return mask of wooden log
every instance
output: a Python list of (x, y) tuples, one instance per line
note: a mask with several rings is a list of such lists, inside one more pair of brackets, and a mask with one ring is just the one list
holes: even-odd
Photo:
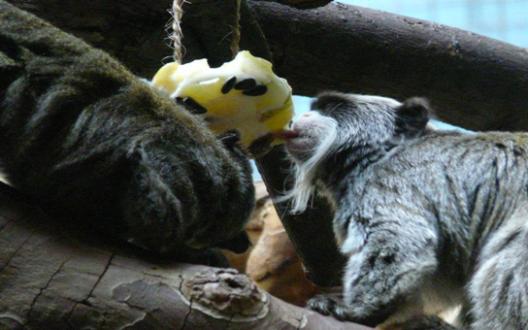
[(110, 243), (98, 234), (81, 229), (75, 224), (56, 221), (33, 207), (24, 198), (3, 184), (0, 188), (0, 329), (223, 329), (368, 329), (351, 323), (343, 323), (331, 318), (286, 303), (262, 291), (246, 276), (232, 269), (223, 269), (179, 263), (168, 260), (162, 260), (127, 245), (117, 245)]
[[(273, 62), (278, 73), (288, 79), (296, 94), (311, 95), (324, 90), (334, 90), (385, 95), (400, 98), (418, 95), (429, 97), (440, 119), (464, 127), (477, 130), (526, 130), (528, 126), (528, 98), (528, 50), (469, 32), (425, 21), (364, 8), (334, 3), (315, 9), (299, 9), (273, 2), (248, 0), (248, 4), (256, 17), (273, 54)], [(171, 7), (172, 0), (151, 1), (97, 0), (86, 2), (67, 0), (9, 0), (14, 4), (31, 12), (113, 54), (138, 75), (150, 78), (160, 66), (163, 59), (169, 60), (172, 52), (167, 46), (165, 25), (169, 18), (167, 11)], [(192, 31), (185, 31), (186, 59), (204, 57), (206, 47)], [(265, 56), (260, 38), (247, 37), (245, 49), (261, 49), (258, 56)], [(201, 10), (209, 9), (204, 5)]]
[(431, 100), (439, 118), (450, 123), (474, 130), (527, 130), (528, 124), (528, 50), (473, 33), (430, 22), (359, 7), (336, 4), (309, 10), (301, 10), (271, 2), (249, 1), (273, 52), (273, 62), (279, 75), (286, 77), (297, 94), (310, 95), (326, 90), (382, 95), (403, 99), (413, 96), (425, 96)]
[[(308, 278), (318, 285), (328, 287), (341, 285), (342, 274), (346, 259), (338, 252), (332, 228), (332, 220), (333, 214), (329, 205), (324, 198), (316, 196), (305, 212), (298, 214), (290, 214), (288, 202), (275, 203), (275, 206), (285, 228), (296, 250), (303, 262)], [(288, 172), (291, 166), (283, 147), (279, 146), (275, 148), (265, 156), (257, 160), (257, 166), (261, 174), (271, 196), (276, 197), (282, 196), (291, 186), (290, 178)]]

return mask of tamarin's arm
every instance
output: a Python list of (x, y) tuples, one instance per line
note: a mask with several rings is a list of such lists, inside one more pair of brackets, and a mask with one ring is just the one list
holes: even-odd
[(201, 248), (230, 240), (241, 231), (253, 204), (253, 190), (248, 162), (235, 146), (225, 147), (211, 134), (203, 123), (142, 82), (106, 53), (96, 49), (41, 20), (0, 0), (0, 142), (0, 158), (9, 180), (16, 188), (40, 201), (49, 212), (87, 223), (93, 223), (104, 231), (156, 251), (169, 252), (185, 246)]

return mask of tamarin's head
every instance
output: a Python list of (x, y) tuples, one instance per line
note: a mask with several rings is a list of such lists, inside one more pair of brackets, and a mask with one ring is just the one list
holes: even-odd
[(312, 104), (311, 110), (301, 115), (292, 125), (286, 137), (286, 147), (295, 164), (295, 179), (294, 188), (287, 197), (293, 199), (293, 212), (303, 212), (314, 190), (315, 183), (321, 174), (322, 169), (337, 168), (346, 164), (335, 163), (330, 166), (324, 166), (333, 159), (336, 154), (346, 152), (348, 160), (361, 156), (362, 151), (376, 149), (388, 143), (395, 143), (421, 135), (426, 129), (429, 118), (429, 108), (426, 100), (419, 98), (411, 98), (402, 103), (390, 98), (366, 95), (346, 94), (335, 92), (327, 92), (318, 96)]

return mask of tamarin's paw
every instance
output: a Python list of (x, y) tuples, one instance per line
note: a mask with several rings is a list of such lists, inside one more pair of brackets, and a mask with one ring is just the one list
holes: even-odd
[(350, 307), (346, 305), (342, 302), (330, 296), (324, 295), (317, 295), (308, 301), (307, 307), (324, 315), (328, 315), (344, 322), (352, 322), (361, 324), (372, 327), (382, 323), (386, 319), (385, 315), (379, 315), (360, 316), (353, 312)]
[(328, 296), (324, 295), (316, 295), (307, 302), (307, 307), (321, 314), (326, 315), (333, 315), (334, 313), (335, 308), (338, 303), (332, 298)]
[(308, 307), (324, 315), (332, 316), (337, 319), (344, 322), (348, 321), (362, 323), (364, 322), (358, 322), (358, 318), (353, 316), (349, 308), (341, 302), (332, 297), (325, 295), (318, 295), (308, 301)]
[(218, 138), (227, 149), (230, 149), (236, 146), (240, 141), (240, 133), (236, 130), (230, 130), (220, 135)]

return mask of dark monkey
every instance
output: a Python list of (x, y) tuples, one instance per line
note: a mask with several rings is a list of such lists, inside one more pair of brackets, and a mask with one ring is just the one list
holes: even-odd
[(325, 93), (314, 102), (311, 111), (302, 116), (292, 127), (297, 136), (289, 140), (287, 147), (296, 163), (296, 185), (290, 196), (296, 211), (304, 209), (316, 185), (332, 201), (335, 208), (333, 227), (340, 250), (349, 258), (343, 279), (344, 302), (323, 296), (316, 297), (309, 304), (311, 308), (338, 318), (372, 325), (400, 323), (400, 329), (453, 329), (435, 317), (419, 316), (426, 314), (435, 314), (452, 305), (463, 304), (460, 322), (468, 329), (528, 329), (528, 156), (528, 134), (495, 132), (467, 134), (429, 129), (428, 104), (421, 99), (410, 99), (402, 103), (384, 97)]
[(102, 231), (158, 252), (173, 254), (185, 254), (186, 249), (199, 249), (219, 245), (228, 245), (233, 239), (244, 245), (239, 236), (253, 206), (254, 195), (249, 164), (231, 137), (225, 139), (226, 145), (210, 133), (202, 121), (184, 111), (170, 99), (154, 90), (127, 70), (105, 52), (92, 48), (80, 40), (5, 2), (0, 0), (0, 158), (8, 179), (14, 187), (38, 200), (50, 213), (92, 224)]

